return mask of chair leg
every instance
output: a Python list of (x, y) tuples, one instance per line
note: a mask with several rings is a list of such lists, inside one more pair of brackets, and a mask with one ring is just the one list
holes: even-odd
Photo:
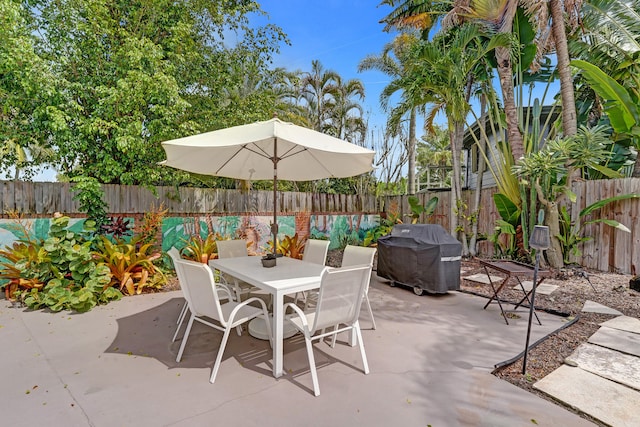
[(176, 326), (176, 331), (173, 335), (173, 337), (171, 340), (171, 342), (175, 342), (178, 337), (178, 332), (180, 332), (180, 328), (182, 327), (182, 322), (184, 322), (184, 318), (187, 317), (187, 313), (185, 312), (182, 316), (182, 318), (178, 324), (177, 328)]
[(187, 341), (195, 318), (195, 315), (192, 313), (188, 323), (187, 328), (183, 337), (176, 360), (176, 362), (180, 362)]
[[(332, 337), (332, 338), (330, 346), (331, 348), (335, 348), (336, 340), (337, 342), (337, 337), (338, 333), (334, 333)], [(334, 330), (337, 330), (339, 326), (340, 325), (336, 325), (334, 328)]]
[(359, 345), (363, 364), (364, 371), (365, 375), (369, 373), (369, 370), (368, 363), (365, 351), (360, 328), (358, 322), (354, 323), (354, 327)]
[(183, 322), (186, 316), (188, 309), (188, 305), (185, 301), (185, 305), (184, 305), (178, 320), (177, 326), (176, 330), (172, 339), (172, 342), (176, 342), (175, 341), (180, 330)]
[(364, 302), (366, 303), (366, 306), (370, 316), (372, 324), (372, 329), (375, 330), (376, 330), (376, 325), (372, 310), (369, 299), (367, 294), (365, 294)]
[(188, 307), (188, 302), (187, 304), (186, 300), (182, 308), (176, 323), (180, 325), (186, 315), (186, 311)]
[(213, 367), (212, 372), (210, 379), (210, 383), (214, 384), (220, 365), (229, 336), (231, 328), (225, 328), (225, 332), (224, 332), (221, 344)]
[(320, 392), (318, 380), (317, 373), (313, 351), (313, 346), (310, 337), (305, 336), (305, 340), (310, 368), (314, 390), (314, 395), (319, 397)]

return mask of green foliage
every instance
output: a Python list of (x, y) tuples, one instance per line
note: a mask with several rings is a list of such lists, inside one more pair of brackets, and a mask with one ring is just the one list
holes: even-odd
[[(46, 62), (37, 53), (37, 39), (29, 21), (29, 6), (27, 2), (9, 1), (1, 1), (0, 6), (0, 80), (0, 153), (0, 168), (3, 172), (4, 178), (17, 179), (22, 177), (29, 179), (38, 167), (52, 160), (53, 154), (50, 145), (51, 128), (59, 121), (55, 113), (53, 94), (56, 80)], [(9, 176), (10, 166), (13, 170), (13, 176)]]
[[(18, 145), (24, 147), (30, 139), (54, 144), (57, 156), (55, 166), (66, 177), (83, 176), (93, 177), (102, 183), (137, 184), (150, 185), (162, 182), (182, 182), (190, 180), (188, 174), (156, 165), (165, 157), (160, 141), (180, 136), (267, 118), (277, 104), (278, 72), (269, 69), (271, 58), (286, 37), (276, 25), (257, 25), (248, 18), (261, 14), (260, 5), (254, 1), (230, 2), (177, 2), (166, 0), (147, 2), (105, 2), (86, 0), (62, 3), (50, 0), (37, 1), (37, 6), (12, 7), (10, 25), (19, 28), (21, 51), (2, 43), (0, 50), (0, 64), (11, 65), (11, 75), (0, 69), (0, 76), (13, 84), (19, 82), (23, 87), (7, 88), (12, 98), (23, 102), (2, 105), (19, 107), (17, 120), (30, 125), (15, 130)], [(2, 40), (15, 40), (14, 35), (4, 33), (0, 22)], [(39, 123), (43, 131), (34, 134), (32, 128)], [(30, 27), (17, 19), (24, 15)], [(49, 77), (46, 65), (50, 65), (53, 76)]]
[(379, 238), (390, 234), (394, 225), (402, 223), (400, 216), (397, 202), (393, 202), (390, 207), (390, 208), (386, 218), (380, 217), (379, 222), (377, 226), (367, 231), (363, 239), (363, 246), (368, 247), (376, 244)]
[(505, 195), (501, 193), (495, 193), (493, 196), (495, 205), (502, 220), (514, 227), (518, 225), (520, 221), (521, 211), (519, 207), (514, 203)]
[(565, 206), (560, 207), (560, 235), (557, 236), (561, 244), (563, 259), (565, 263), (569, 263), (571, 256), (581, 256), (580, 245), (584, 242), (591, 240), (593, 236), (584, 236), (584, 227), (591, 224), (602, 223), (613, 227), (625, 232), (631, 232), (627, 227), (615, 220), (604, 218), (599, 218), (583, 222), (582, 221), (584, 217), (594, 212), (611, 203), (623, 200), (640, 198), (640, 194), (627, 194), (601, 200), (586, 207), (580, 211), (576, 222), (572, 222), (571, 218)]
[(79, 176), (72, 179), (76, 184), (71, 190), (76, 193), (72, 199), (79, 201), (79, 210), (86, 213), (89, 220), (94, 222), (98, 232), (108, 223), (107, 212), (108, 205), (103, 199), (104, 193), (97, 179), (90, 177)]
[(488, 236), (489, 240), (493, 243), (495, 252), (499, 258), (515, 259), (517, 256), (516, 233), (516, 228), (510, 223), (501, 219), (496, 221), (496, 225), (494, 233)]
[(420, 216), (424, 214), (427, 218), (427, 222), (431, 216), (435, 212), (439, 199), (435, 196), (428, 200), (426, 204), (423, 207), (420, 203), (420, 200), (415, 196), (409, 196), (408, 201), (412, 212), (410, 216), (412, 224), (416, 224), (420, 218)]
[(96, 262), (93, 258), (91, 249), (93, 236), (95, 231), (95, 224), (89, 220), (84, 222), (84, 228), (80, 233), (69, 230), (69, 218), (62, 216), (53, 217), (47, 239), (40, 241), (34, 239), (15, 242), (12, 248), (6, 248), (2, 255), (8, 261), (0, 264), (0, 275), (10, 276), (10, 286), (13, 290), (12, 296), (21, 300), (29, 307), (35, 309), (47, 307), (54, 311), (68, 309), (82, 312), (90, 309), (100, 303), (104, 303), (122, 296), (117, 290), (108, 290), (111, 276), (107, 267)]

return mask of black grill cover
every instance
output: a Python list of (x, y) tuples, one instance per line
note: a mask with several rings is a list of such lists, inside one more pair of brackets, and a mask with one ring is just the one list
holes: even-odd
[(445, 293), (449, 290), (458, 290), (460, 286), (460, 265), (462, 245), (441, 226), (433, 224), (400, 224), (393, 227), (391, 234), (378, 239), (378, 249), (377, 272), (378, 276), (413, 287), (419, 287), (430, 293)]

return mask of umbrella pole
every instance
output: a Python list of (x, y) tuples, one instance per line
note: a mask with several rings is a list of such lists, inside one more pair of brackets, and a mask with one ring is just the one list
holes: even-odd
[(273, 183), (273, 202), (274, 200), (273, 222), (271, 226), (271, 231), (273, 235), (273, 246), (272, 251), (275, 258), (277, 251), (277, 232), (278, 234), (277, 216), (277, 166), (278, 161), (277, 154), (277, 138), (274, 138), (274, 154), (272, 159), (274, 168)]

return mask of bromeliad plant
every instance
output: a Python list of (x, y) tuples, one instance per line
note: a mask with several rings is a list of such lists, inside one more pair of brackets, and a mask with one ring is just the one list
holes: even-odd
[(302, 259), (303, 252), (305, 244), (306, 244), (307, 238), (300, 238), (296, 232), (293, 236), (285, 236), (283, 240), (278, 244), (277, 251), (285, 256), (298, 259)]
[(198, 262), (205, 263), (205, 264), (211, 259), (215, 259), (217, 256), (217, 240), (221, 240), (222, 236), (218, 233), (217, 233), (207, 235), (207, 237), (203, 239), (200, 235), (193, 235), (186, 241), (186, 245), (181, 252), (183, 258)]
[(117, 239), (113, 242), (104, 236), (101, 236), (97, 245), (98, 249), (93, 255), (96, 260), (107, 267), (111, 274), (109, 286), (115, 286), (120, 292), (125, 291), (129, 295), (141, 294), (144, 288), (160, 289), (166, 282), (166, 278), (161, 270), (152, 263), (162, 257), (161, 252), (155, 250), (151, 243), (138, 244), (141, 237), (134, 237), (130, 243)]

